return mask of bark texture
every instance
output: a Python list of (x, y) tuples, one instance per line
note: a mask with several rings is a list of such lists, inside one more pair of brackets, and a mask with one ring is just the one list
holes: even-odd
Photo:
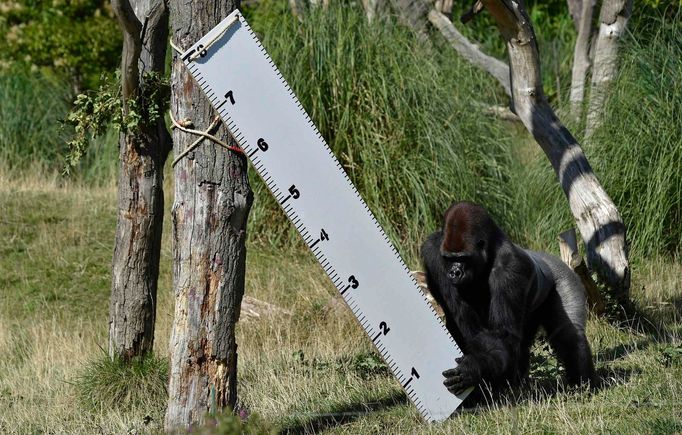
[(570, 112), (571, 116), (574, 120), (578, 120), (581, 115), (584, 98), (586, 76), (590, 66), (589, 50), (590, 46), (590, 38), (592, 31), (593, 4), (591, 0), (585, 0), (582, 4), (582, 10), (580, 16), (578, 30), (578, 34), (574, 49), (574, 54), (572, 70), (572, 76), (570, 96)]
[(549, 159), (568, 199), (569, 205), (585, 244), (589, 263), (622, 304), (627, 304), (630, 280), (630, 276), (626, 245), (624, 224), (616, 207), (597, 179), (580, 146), (568, 130), (564, 127), (547, 102), (543, 92), (537, 44), (530, 20), (522, 5), (512, 0), (483, 0), (483, 4), (493, 17), (506, 43), (509, 54), (514, 111), (534, 137)]
[(476, 45), (472, 43), (456, 29), (454, 25), (450, 19), (442, 13), (434, 9), (429, 12), (428, 17), (429, 21), (437, 28), (459, 55), (463, 57), (471, 63), (491, 74), (503, 87), (508, 95), (511, 95), (509, 79), (509, 67), (503, 62), (482, 52)]
[[(139, 130), (121, 133), (119, 141), (118, 211), (112, 270), (112, 281), (109, 323), (109, 355), (127, 360), (152, 350), (154, 333), (157, 285), (163, 217), (163, 167), (171, 147), (170, 138), (162, 118), (144, 123)], [(122, 59), (122, 93), (124, 112), (128, 112), (128, 103), (134, 98), (143, 105), (142, 89), (145, 85), (145, 73), (163, 73), (168, 31), (168, 13), (163, 0), (138, 0), (133, 8), (128, 0), (113, 0), (112, 4), (124, 36)]]
[[(184, 429), (201, 422), (205, 415), (234, 409), (237, 399), (237, 345), (235, 341), (235, 325), (238, 319), (244, 290), (246, 223), (253, 197), (248, 181), (246, 158), (205, 140), (196, 150), (178, 162), (174, 169), (175, 181), (175, 201), (173, 207), (173, 237), (175, 313), (170, 344), (169, 402), (165, 418), (165, 430)], [(198, 1), (170, 0), (172, 39), (180, 47), (189, 47), (237, 7), (238, 1)], [(176, 53), (172, 61), (171, 108), (176, 119), (192, 123), (195, 129), (204, 130), (211, 124), (217, 115)], [(176, 156), (197, 138), (175, 129), (173, 135)], [(237, 145), (221, 123), (213, 134), (231, 145)]]
[(586, 138), (590, 138), (599, 125), (606, 97), (610, 83), (615, 79), (617, 71), (617, 58), (620, 39), (624, 35), (627, 23), (631, 14), (632, 6), (632, 0), (604, 0), (601, 8), (599, 20), (599, 29), (595, 44), (594, 63), (592, 74), (591, 93), (587, 117)]

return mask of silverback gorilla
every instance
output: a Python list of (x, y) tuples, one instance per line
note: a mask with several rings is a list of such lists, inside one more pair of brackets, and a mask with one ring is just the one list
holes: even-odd
[(468, 202), (456, 202), (446, 212), (442, 229), (431, 234), (424, 243), (421, 250), (429, 289), (445, 312), (446, 326), (466, 355), (457, 360), (457, 367), (444, 372), (445, 385), (452, 394), (459, 394), (469, 387), (476, 386), (484, 382), (490, 386), (513, 385), (526, 377), (529, 367), (530, 350), (540, 325), (544, 329), (551, 345), (565, 368), (568, 381), (574, 384), (588, 383), (593, 385), (596, 381), (590, 348), (584, 332), (586, 317), (585, 290), (578, 276), (558, 258), (542, 253), (526, 250), (515, 245), (497, 225), (482, 206)]

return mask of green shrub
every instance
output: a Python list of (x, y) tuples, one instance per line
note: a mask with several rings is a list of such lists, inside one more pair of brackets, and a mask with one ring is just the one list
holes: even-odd
[(0, 44), (0, 67), (7, 67), (14, 64), (26, 65), (34, 69), (41, 68), (55, 72), (78, 89), (94, 87), (97, 83), (101, 74), (111, 72), (119, 63), (121, 48), (121, 36), (109, 2), (104, 0), (54, 0), (50, 1), (28, 0), (15, 0), (0, 4), (0, 34), (5, 35), (3, 44)]
[[(354, 6), (338, 6), (322, 12), (311, 12), (301, 23), (289, 15), (275, 12), (276, 17), (256, 14), (252, 19), (255, 30), (261, 34), (263, 43), (368, 204), (393, 241), (398, 243), (404, 254), (414, 254), (425, 233), (436, 228), (446, 207), (454, 200), (467, 199), (485, 203), (500, 220), (506, 221), (509, 217), (508, 173), (511, 159), (510, 142), (500, 123), (484, 115), (480, 107), (482, 100), (494, 101), (499, 94), (488, 78), (456, 56), (439, 41), (432, 43), (422, 42), (414, 35), (391, 20), (368, 25), (360, 7)], [(270, 242), (288, 241), (293, 234), (261, 180), (252, 182), (258, 198), (252, 213), (251, 232)], [(262, 6), (258, 9), (270, 14), (273, 8)]]

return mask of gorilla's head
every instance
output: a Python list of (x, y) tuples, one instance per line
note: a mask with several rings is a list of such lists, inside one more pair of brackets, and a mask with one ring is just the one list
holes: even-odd
[(500, 230), (484, 208), (471, 202), (456, 202), (446, 212), (443, 227), (444, 236), (440, 251), (448, 268), (448, 277), (454, 285), (468, 285), (484, 274), (489, 261), (490, 248)]

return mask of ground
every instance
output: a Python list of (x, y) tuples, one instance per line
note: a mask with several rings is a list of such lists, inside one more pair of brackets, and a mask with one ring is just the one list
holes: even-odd
[[(682, 311), (682, 263), (650, 259), (633, 269), (633, 297), (648, 314), (652, 323), (589, 319), (588, 332), (598, 370), (605, 379), (605, 387), (593, 394), (561, 389), (561, 371), (541, 340), (535, 348), (532, 385), (486, 407), (465, 411), (441, 425), (422, 422), (352, 316), (336, 296), (335, 290), (309, 253), (297, 246), (285, 255), (275, 248), (249, 243), (246, 294), (292, 311), (245, 321), (239, 325), (239, 392), (244, 415), (256, 416), (277, 430), (293, 432), (410, 433), (536, 433), (595, 433), (682, 433)], [(147, 376), (148, 386), (116, 403), (96, 401), (109, 382), (102, 382), (97, 363), (105, 359), (110, 265), (115, 218), (115, 188), (85, 188), (41, 176), (12, 178), (0, 175), (0, 416), (0, 433), (155, 433), (161, 431), (164, 409), (165, 364), (172, 312), (169, 231), (164, 236), (155, 345), (156, 367), (131, 376)]]

